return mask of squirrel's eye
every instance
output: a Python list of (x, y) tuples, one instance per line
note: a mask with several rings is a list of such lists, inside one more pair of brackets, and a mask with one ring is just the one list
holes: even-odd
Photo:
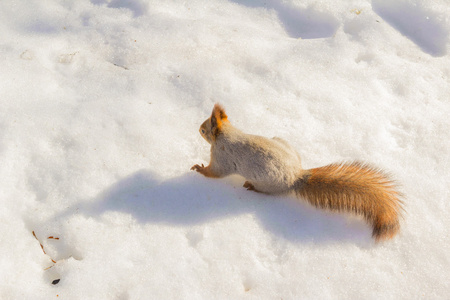
[(203, 128), (201, 131), (204, 135), (205, 131)]

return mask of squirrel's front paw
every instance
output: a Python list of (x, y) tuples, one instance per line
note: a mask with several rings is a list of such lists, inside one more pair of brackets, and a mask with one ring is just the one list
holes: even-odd
[(205, 168), (203, 164), (201, 166), (197, 164), (193, 166), (193, 168), (192, 166), (190, 170), (194, 170), (198, 172), (202, 172), (204, 168)]

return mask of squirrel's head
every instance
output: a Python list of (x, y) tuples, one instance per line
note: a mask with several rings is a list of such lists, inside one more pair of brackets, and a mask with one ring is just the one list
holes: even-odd
[(219, 104), (215, 104), (211, 115), (200, 127), (199, 131), (201, 135), (207, 142), (211, 144), (217, 137), (221, 132), (223, 128), (224, 123), (229, 123), (227, 116), (223, 107)]

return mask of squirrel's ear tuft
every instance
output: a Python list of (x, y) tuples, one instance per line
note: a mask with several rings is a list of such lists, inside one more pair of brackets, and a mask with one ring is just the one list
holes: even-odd
[(212, 115), (215, 115), (219, 120), (219, 118), (225, 121), (227, 121), (227, 116), (225, 112), (225, 110), (221, 104), (217, 103), (214, 106), (213, 110)]
[(227, 116), (223, 107), (223, 106), (217, 103), (214, 107), (212, 112), (211, 119), (211, 130), (212, 134), (216, 137), (220, 132), (222, 128), (223, 122), (228, 122)]

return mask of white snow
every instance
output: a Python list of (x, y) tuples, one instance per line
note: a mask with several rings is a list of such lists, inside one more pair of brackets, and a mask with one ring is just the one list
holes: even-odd
[[(450, 292), (450, 162), (450, 5), (448, 1), (383, 0), (363, 1), (269, 0), (151, 1), (135, 0), (25, 1), (3, 0), (0, 5), (0, 222), (0, 299), (448, 299)], [(246, 191), (239, 176), (214, 181), (189, 170), (194, 163), (209, 163), (209, 146), (198, 133), (198, 127), (209, 115), (215, 101), (224, 104), (232, 124), (249, 133), (282, 137), (290, 142), (302, 156), (305, 169), (338, 161), (361, 160), (389, 171), (400, 185), (406, 207), (400, 234), (390, 241), (374, 244), (369, 226), (358, 218), (318, 210), (292, 197), (272, 197)]]

